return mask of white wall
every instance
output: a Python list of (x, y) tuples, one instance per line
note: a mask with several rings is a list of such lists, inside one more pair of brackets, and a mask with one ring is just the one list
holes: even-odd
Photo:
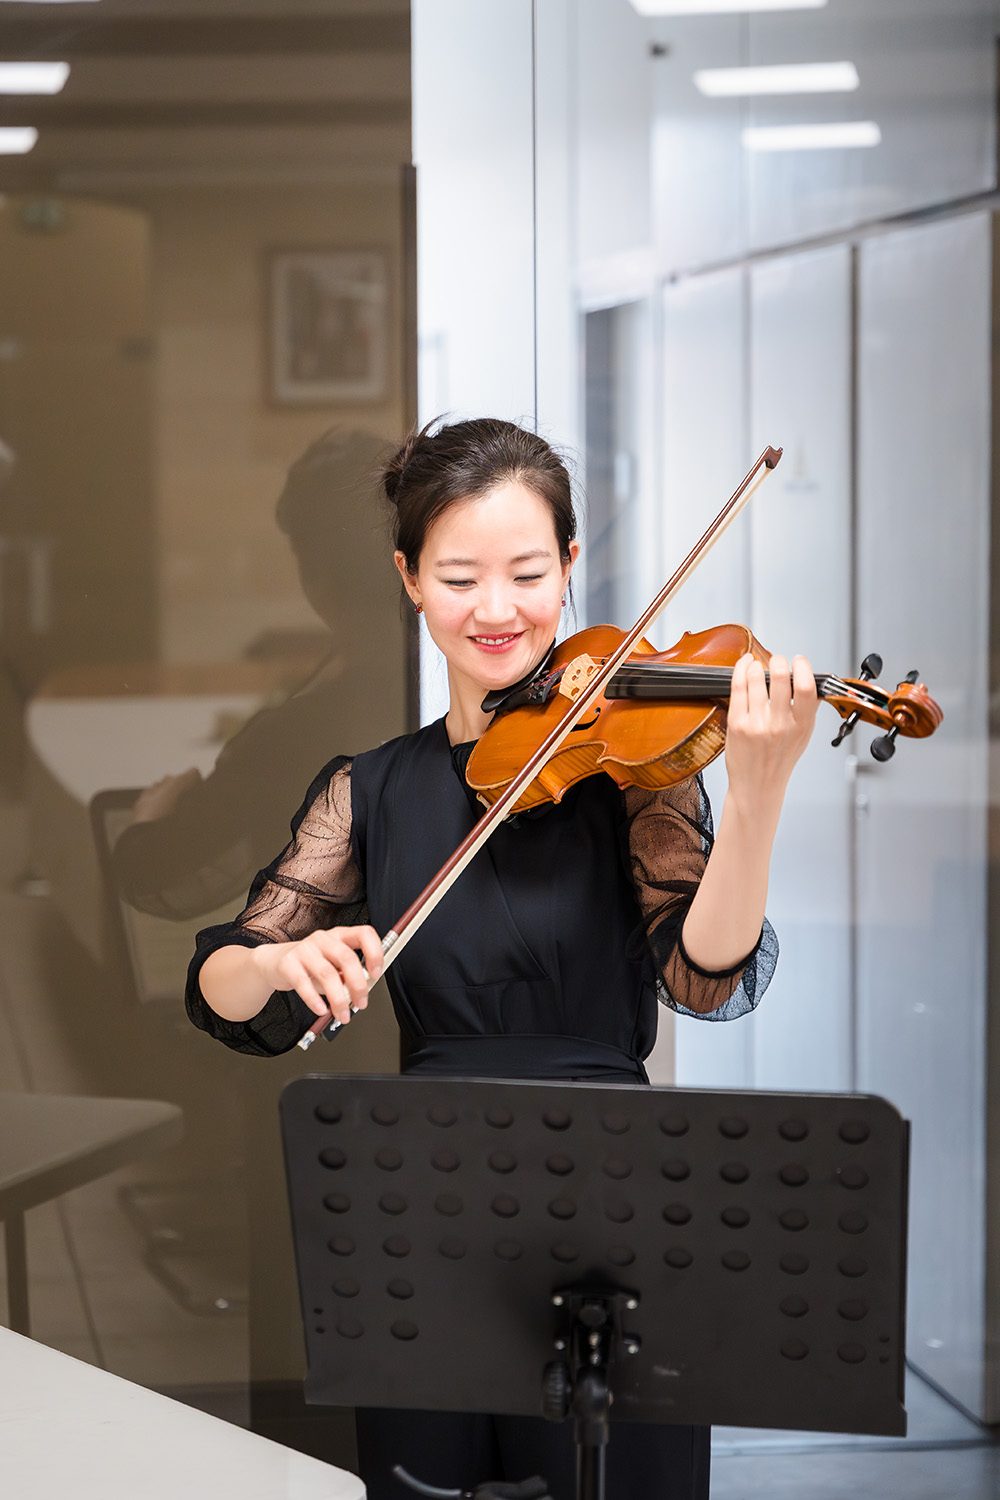
[[(652, 311), (644, 394), (658, 420), (637, 422), (660, 510), (646, 552), (665, 579), (767, 442), (786, 446), (782, 464), (656, 628), (657, 645), (730, 618), (747, 621), (767, 647), (808, 653), (818, 669), (852, 676), (867, 651), (883, 653), (888, 683), (918, 665), (949, 716), (934, 742), (904, 745), (878, 776), (848, 778), (851, 752), (867, 770), (869, 729), (833, 752), (836, 718), (827, 710), (795, 779), (775, 853), (769, 909), (785, 951), (759, 1015), (737, 1025), (677, 1024), (676, 1077), (686, 1085), (882, 1090), (914, 1118), (913, 1331), (922, 1364), (973, 1411), (985, 1413), (983, 1114), (985, 1019), (985, 634), (989, 373), (989, 260), (983, 223), (970, 218), (811, 252), (803, 240), (988, 190), (995, 174), (995, 0), (840, 0), (818, 11), (640, 21), (626, 0), (535, 0), (535, 57), (528, 0), (414, 0), (416, 145), (420, 175), (422, 409), (487, 410), (575, 429), (582, 378), (580, 314), (643, 299)], [(712, 102), (692, 86), (695, 67), (821, 59), (855, 61), (862, 87), (852, 95)], [(741, 141), (743, 125), (871, 118), (883, 131), (879, 148), (750, 157)], [(746, 266), (748, 250), (787, 246), (788, 254)], [(707, 778), (718, 810), (726, 781), (718, 762)], [(496, 225), (476, 221), (496, 202), (507, 210)]]
[(901, 742), (894, 760), (866, 782), (868, 807), (859, 820), (858, 1086), (890, 1097), (912, 1121), (910, 1357), (970, 1410), (997, 1421), (1000, 1411), (984, 1412), (983, 1362), (990, 1343), (984, 1322), (985, 1134), (987, 999), (986, 843), (991, 372), (991, 220), (982, 214), (897, 233), (862, 247), (860, 270), (858, 603), (861, 634), (885, 653), (889, 684), (917, 667), (945, 711), (945, 720), (931, 742)]
[[(750, 508), (752, 617), (754, 633), (769, 650), (808, 655), (816, 671), (855, 676), (850, 610), (852, 553), (851, 478), (851, 249), (839, 246), (755, 266), (750, 272), (751, 314), (750, 387), (752, 450), (769, 443), (784, 445), (782, 460)], [(815, 735), (789, 786), (772, 862), (769, 900), (782, 953), (774, 980), (752, 1023), (752, 1069), (747, 1081), (758, 1087), (833, 1090), (852, 1086), (851, 948), (846, 938), (852, 918), (850, 819), (853, 787), (846, 773), (851, 753), (867, 754), (865, 728), (836, 751), (829, 746), (841, 720), (821, 704)]]
[[(449, 420), (488, 415), (533, 423), (535, 407), (535, 277), (533, 43), (530, 0), (413, 0), (412, 23), (413, 151), (417, 174), (418, 364), (418, 410), (420, 424), (446, 412)], [(444, 662), (421, 620), (421, 722), (428, 722), (446, 712), (448, 699)]]

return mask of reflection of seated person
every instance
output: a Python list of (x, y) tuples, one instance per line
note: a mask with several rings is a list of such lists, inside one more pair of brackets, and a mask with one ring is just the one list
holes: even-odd
[[(288, 813), (327, 756), (357, 735), (359, 742), (400, 733), (402, 674), (381, 692), (377, 684), (386, 677), (384, 626), (397, 610), (394, 574), (385, 564), (383, 526), (375, 497), (375, 470), (385, 444), (370, 434), (329, 432), (309, 448), (291, 467), (277, 507), (277, 522), (293, 547), (305, 596), (330, 631), (330, 655), (282, 704), (261, 710), (224, 746), (210, 775), (205, 779), (193, 768), (163, 779), (139, 795), (131, 825), (116, 842), (113, 859), (115, 880), (124, 899), (141, 910), (178, 919), (197, 916), (244, 895), (249, 878), (288, 840)], [(343, 570), (330, 571), (329, 560), (343, 558)]]

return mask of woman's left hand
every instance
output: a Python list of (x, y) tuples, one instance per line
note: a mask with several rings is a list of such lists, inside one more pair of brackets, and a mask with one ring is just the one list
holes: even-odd
[(814, 725), (818, 704), (814, 672), (807, 658), (798, 654), (790, 665), (785, 656), (772, 655), (768, 664), (769, 684), (762, 664), (748, 652), (734, 666), (727, 723), (726, 760), (730, 794), (749, 809), (780, 805), (792, 770), (808, 744)]

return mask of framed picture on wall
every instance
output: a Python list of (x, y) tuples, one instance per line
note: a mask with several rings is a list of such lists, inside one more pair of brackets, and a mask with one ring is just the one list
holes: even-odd
[(268, 299), (268, 394), (273, 403), (285, 406), (313, 406), (386, 400), (388, 390), (389, 298), (387, 253), (377, 250), (303, 248), (274, 250), (268, 253), (266, 271)]

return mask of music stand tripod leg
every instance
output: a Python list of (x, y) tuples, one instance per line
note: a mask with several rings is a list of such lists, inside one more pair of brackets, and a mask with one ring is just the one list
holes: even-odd
[(605, 1371), (593, 1370), (584, 1371), (575, 1384), (572, 1406), (575, 1421), (577, 1500), (605, 1500), (606, 1451), (608, 1439), (610, 1396)]

